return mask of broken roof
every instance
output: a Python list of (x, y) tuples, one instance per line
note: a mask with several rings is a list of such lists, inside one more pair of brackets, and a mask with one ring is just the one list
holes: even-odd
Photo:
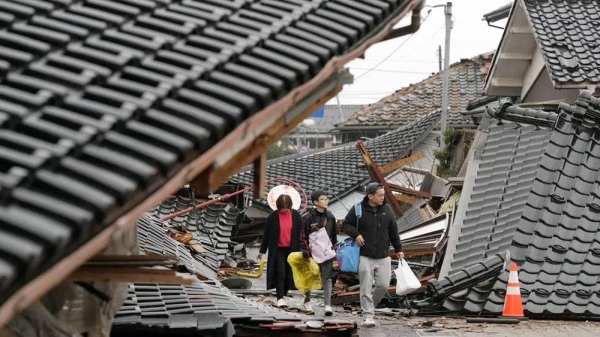
[[(579, 317), (600, 315), (600, 302), (597, 297), (600, 286), (600, 240), (598, 229), (600, 218), (600, 199), (597, 192), (600, 179), (600, 159), (598, 155), (600, 112), (600, 100), (587, 91), (582, 91), (574, 106), (561, 103), (554, 127), (548, 135), (540, 137), (546, 131), (531, 129), (528, 136), (503, 140), (501, 136), (493, 136), (491, 127), (486, 148), (491, 146), (514, 155), (484, 160), (485, 152), (478, 167), (483, 179), (493, 180), (474, 184), (482, 186), (474, 193), (483, 193), (480, 198), (469, 197), (464, 199), (469, 205), (461, 210), (480, 214), (473, 219), (473, 224), (465, 218), (464, 224), (455, 231), (461, 232), (453, 256), (443, 268), (451, 273), (447, 278), (453, 278), (453, 272), (471, 264), (461, 262), (464, 258), (483, 259), (494, 253), (509, 250), (512, 261), (518, 264), (522, 298), (525, 310), (529, 316)], [(477, 313), (484, 312), (498, 314), (502, 312), (508, 273), (506, 269), (497, 280), (484, 287), (472, 285), (467, 296), (451, 298), (444, 303), (448, 309)], [(497, 168), (500, 177), (486, 173), (491, 168)], [(474, 244), (459, 246), (469, 238)], [(529, 162), (522, 155), (530, 151)], [(533, 132), (541, 135), (533, 142)], [(545, 144), (540, 152), (540, 142)]]
[(102, 250), (122, 229), (131, 227), (142, 213), (199, 175), (209, 176), (205, 189), (215, 188), (229, 177), (226, 173), (241, 166), (238, 154), (246, 158), (259, 155), (246, 149), (262, 150), (253, 142), (264, 134), (293, 127), (308, 111), (308, 107), (338, 92), (349, 77), (342, 66), (364, 53), (367, 47), (387, 37), (402, 17), (420, 4), (419, 0), (352, 1), (188, 0), (178, 3), (167, 1), (104, 1), (93, 2), (43, 1), (17, 3), (0, 1), (0, 156), (4, 164), (0, 173), (2, 233), (0, 247), (0, 325), (49, 290), (85, 261)]
[[(278, 178), (289, 178), (298, 184), (309, 194), (316, 190), (323, 190), (341, 197), (355, 189), (370, 178), (361, 155), (355, 144), (350, 144), (335, 148), (310, 154), (290, 156), (270, 161), (267, 166), (266, 171), (267, 179)], [(440, 119), (440, 111), (429, 114), (410, 124), (381, 136), (366, 141), (365, 145), (374, 161), (381, 166), (392, 162), (407, 155), (423, 138), (427, 136)], [(251, 186), (253, 179), (252, 169), (238, 173), (230, 181)], [(278, 182), (273, 182), (267, 185), (267, 191), (276, 186)], [(266, 199), (256, 200), (268, 207)]]
[[(375, 103), (365, 106), (350, 117), (342, 124), (337, 129), (352, 129), (367, 126), (395, 127), (409, 124), (432, 111), (441, 108), (442, 98), (442, 86), (443, 72), (440, 72), (420, 82), (401, 89)], [(473, 124), (470, 118), (464, 116), (459, 113), (465, 111), (470, 101), (482, 95), (485, 79), (494, 53), (487, 53), (468, 59), (464, 59), (449, 66), (449, 99), (448, 126), (469, 126)]]

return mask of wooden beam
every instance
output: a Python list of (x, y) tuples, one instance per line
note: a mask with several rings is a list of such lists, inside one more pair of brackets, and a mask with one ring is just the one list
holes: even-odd
[(373, 180), (380, 183), (384, 187), (385, 195), (387, 200), (391, 205), (393, 209), (397, 216), (401, 216), (403, 212), (399, 202), (395, 197), (388, 184), (385, 180), (381, 172), (378, 167), (373, 161), (368, 151), (362, 142), (363, 141), (357, 141), (357, 146), (363, 157), (363, 159), (371, 176)]
[(395, 194), (394, 196), (396, 200), (413, 205), (417, 203), (418, 201), (418, 199), (417, 198), (402, 194)]
[(66, 278), (67, 281), (96, 282), (122, 282), (133, 283), (137, 282), (150, 283), (181, 284), (193, 284), (199, 281), (195, 276), (180, 274), (173, 270), (167, 269), (130, 268), (126, 267), (90, 267), (82, 266)]
[(422, 198), (428, 199), (432, 198), (432, 194), (428, 192), (419, 191), (403, 187), (399, 185), (389, 183), (391, 184), (388, 184), (392, 190), (409, 195), (418, 196)]
[(200, 183), (196, 186), (200, 186), (202, 192), (206, 193), (212, 189), (217, 188), (238, 172), (239, 168), (244, 166), (250, 163), (268, 150), (270, 146), (279, 140), (285, 135), (292, 131), (297, 125), (341, 91), (343, 87), (340, 85), (324, 95), (293, 119), (286, 123), (286, 116), (284, 115), (274, 122), (272, 126), (259, 135), (255, 140), (228, 161), (227, 164), (222, 165), (218, 168), (212, 166), (198, 176)]
[(393, 171), (411, 163), (419, 160), (425, 158), (425, 155), (421, 152), (420, 152), (416, 154), (396, 161), (381, 167), (380, 168), (381, 173), (384, 174)]
[(254, 173), (253, 180), (253, 197), (256, 199), (263, 199), (265, 195), (266, 184), (265, 182), (267, 161), (267, 157), (265, 153), (259, 156), (254, 160), (253, 169), (253, 175)]
[(425, 175), (429, 173), (430, 173), (430, 171), (409, 167), (402, 167), (401, 170), (407, 172), (421, 175)]
[(503, 77), (497, 77), (492, 79), (492, 85), (498, 87), (520, 88), (523, 86), (523, 80), (519, 78)]
[(500, 58), (504, 60), (525, 61), (530, 61), (533, 59), (533, 55), (531, 53), (513, 52), (505, 52), (501, 54), (500, 53)]

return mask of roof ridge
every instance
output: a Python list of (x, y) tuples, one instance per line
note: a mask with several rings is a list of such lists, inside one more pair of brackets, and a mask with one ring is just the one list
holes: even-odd
[(489, 116), (495, 119), (501, 120), (505, 120), (520, 123), (524, 123), (537, 126), (552, 127), (558, 118), (558, 113), (554, 112), (534, 109), (521, 107), (510, 103), (505, 103), (499, 108), (487, 107), (486, 111)]

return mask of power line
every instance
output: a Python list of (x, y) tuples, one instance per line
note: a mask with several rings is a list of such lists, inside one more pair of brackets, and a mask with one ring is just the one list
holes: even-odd
[(399, 70), (379, 69), (374, 69), (355, 67), (350, 67), (350, 69), (364, 70), (375, 71), (387, 72), (394, 73), (416, 74), (427, 74), (431, 75), (433, 73), (429, 72), (423, 72), (403, 71)]
[[(407, 42), (413, 37), (415, 33), (414, 32), (408, 36), (405, 40), (386, 57), (364, 73), (354, 78), (354, 82), (355, 81), (372, 71), (387, 60), (397, 51)], [(430, 11), (429, 11), (426, 17), (422, 20), (421, 25), (426, 21), (429, 16)]]

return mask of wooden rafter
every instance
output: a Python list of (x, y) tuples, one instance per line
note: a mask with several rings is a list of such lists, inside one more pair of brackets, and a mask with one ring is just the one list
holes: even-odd
[(420, 152), (416, 154), (396, 161), (386, 165), (380, 167), (381, 174), (385, 174), (400, 168), (411, 163), (422, 159), (426, 157), (425, 156), (422, 152)]
[(357, 146), (361, 153), (370, 175), (373, 180), (377, 182), (381, 183), (384, 188), (386, 198), (391, 205), (393, 209), (397, 216), (401, 216), (403, 212), (399, 202), (395, 197), (379, 168), (374, 162), (370, 156), (369, 152), (361, 141), (357, 141)]
[(401, 185), (391, 184), (392, 183), (388, 184), (391, 189), (397, 192), (399, 192), (403, 194), (421, 197), (421, 198), (428, 199), (432, 198), (432, 194), (428, 192), (419, 191), (400, 186)]

